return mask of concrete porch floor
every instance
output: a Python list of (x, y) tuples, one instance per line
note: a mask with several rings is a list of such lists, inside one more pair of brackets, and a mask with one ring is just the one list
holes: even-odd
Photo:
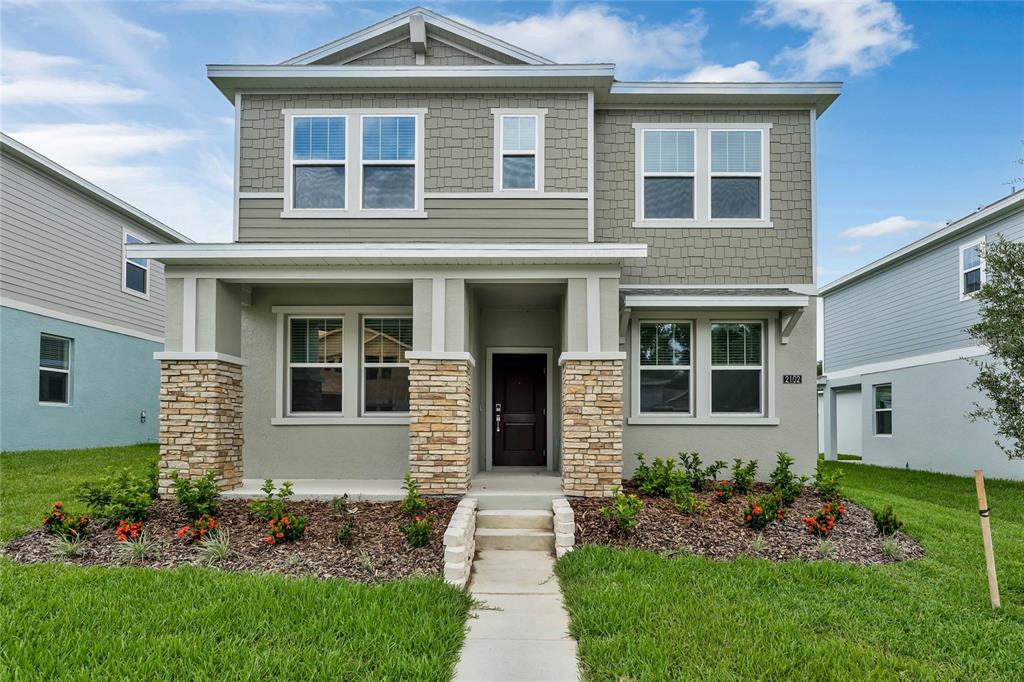
[[(405, 495), (402, 485), (403, 481), (399, 479), (291, 479), (293, 488), (293, 500), (327, 500), (347, 494), (352, 501), (390, 501), (402, 499)], [(264, 494), (261, 489), (264, 479), (243, 479), (241, 487), (222, 493), (225, 498), (263, 498)], [(286, 479), (274, 479), (274, 487), (279, 487)]]

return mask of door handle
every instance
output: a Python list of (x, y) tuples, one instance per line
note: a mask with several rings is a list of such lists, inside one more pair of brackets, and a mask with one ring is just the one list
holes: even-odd
[(502, 408), (500, 403), (495, 403), (495, 432), (500, 434), (501, 428), (501, 410)]

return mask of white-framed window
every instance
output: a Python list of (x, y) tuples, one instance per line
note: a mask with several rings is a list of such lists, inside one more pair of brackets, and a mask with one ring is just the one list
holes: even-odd
[(545, 138), (544, 125), (547, 109), (506, 109), (496, 108), (491, 110), (494, 120), (494, 191), (506, 193), (542, 193), (544, 189), (544, 142)]
[(284, 111), (286, 126), (286, 162), (285, 207), (281, 217), (294, 218), (425, 218), (423, 193), (424, 173), (424, 120), (426, 109), (296, 109)]
[(893, 432), (893, 426), (892, 419), (893, 415), (892, 404), (892, 388), (891, 384), (882, 384), (873, 386), (873, 394), (874, 434), (878, 436), (891, 436)]
[(694, 192), (695, 186), (695, 156), (696, 130), (659, 130), (642, 130), (643, 161), (642, 174), (642, 187), (638, 194), (642, 220), (693, 220), (695, 216)]
[(763, 415), (764, 373), (764, 324), (759, 321), (711, 322), (710, 332), (711, 370), (711, 414), (746, 415)]
[(337, 415), (343, 412), (343, 370), (344, 326), (342, 317), (308, 316), (293, 316), (288, 318), (288, 368), (287, 373), (288, 415)]
[(771, 123), (758, 123), (650, 122), (632, 124), (635, 131), (635, 218), (633, 226), (637, 228), (694, 228), (733, 227), (771, 228), (769, 151)]
[(985, 262), (983, 252), (985, 244), (985, 238), (983, 237), (963, 245), (959, 249), (960, 295), (960, 299), (965, 300), (972, 297), (983, 285), (985, 281)]
[(363, 377), (362, 414), (407, 414), (409, 410), (409, 365), (405, 354), (412, 349), (413, 326), (411, 317), (383, 316), (363, 318)]
[(691, 415), (693, 410), (692, 397), (692, 324), (687, 321), (666, 321), (644, 320), (639, 323), (638, 365), (639, 379), (639, 414)]
[(122, 244), (122, 291), (134, 295), (144, 298), (149, 299), (150, 264), (147, 258), (129, 258), (124, 247), (130, 244), (139, 244), (148, 243), (144, 239), (124, 229)]
[(39, 368), (39, 388), (38, 399), (40, 404), (47, 405), (69, 405), (71, 378), (71, 339), (47, 334), (40, 334)]

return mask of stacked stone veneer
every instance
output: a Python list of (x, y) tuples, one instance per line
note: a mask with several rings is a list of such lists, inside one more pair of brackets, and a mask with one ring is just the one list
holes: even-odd
[(220, 361), (166, 360), (161, 362), (160, 410), (160, 459), (159, 492), (162, 497), (172, 496), (171, 476), (176, 470), (183, 478), (198, 478), (213, 470), (220, 489), (229, 489), (239, 486), (242, 480), (243, 410), (242, 368), (235, 364)]
[(472, 564), (475, 554), (475, 539), (477, 500), (473, 498), (463, 498), (457, 506), (450, 520), (444, 536), (444, 568), (443, 572), (445, 581), (457, 587), (465, 587), (470, 577)]
[(469, 488), (471, 451), (470, 412), (470, 398), (471, 378), (469, 362), (464, 360), (426, 360), (410, 359), (410, 420), (409, 469), (420, 490), (426, 494), (464, 494)]
[(574, 548), (575, 542), (575, 525), (574, 512), (569, 502), (564, 498), (557, 498), (552, 501), (552, 506), (554, 526), (556, 558), (560, 558)]
[(562, 423), (561, 446), (562, 468), (562, 489), (565, 495), (595, 497), (610, 496), (614, 487), (622, 484), (623, 364), (622, 360), (565, 360), (561, 374), (562, 396)]

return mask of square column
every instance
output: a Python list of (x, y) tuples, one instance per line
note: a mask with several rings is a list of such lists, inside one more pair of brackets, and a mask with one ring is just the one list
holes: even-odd
[(470, 413), (471, 407), (471, 361), (467, 359), (416, 359), (409, 356), (410, 417), (409, 468), (421, 491), (426, 494), (465, 494), (469, 488), (471, 457)]
[(603, 497), (611, 496), (613, 488), (622, 483), (623, 361), (619, 359), (574, 359), (564, 358), (561, 369), (562, 403), (561, 457), (563, 493), (570, 496)]

